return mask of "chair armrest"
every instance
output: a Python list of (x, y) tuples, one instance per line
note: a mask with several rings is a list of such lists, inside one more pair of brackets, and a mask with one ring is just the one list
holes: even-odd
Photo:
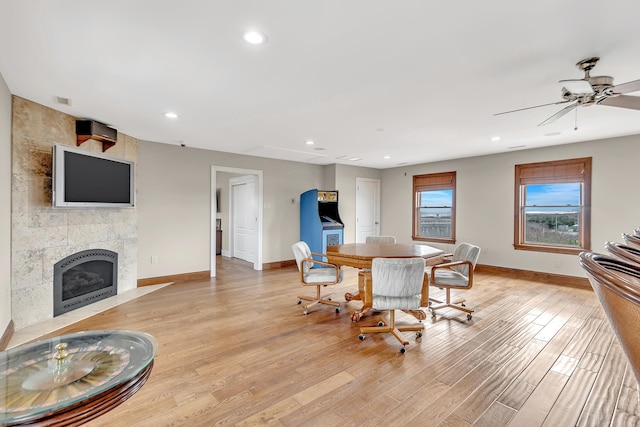
[(341, 269), (339, 268), (341, 267), (335, 264), (322, 261), (314, 259), (308, 258), (306, 258), (301, 261), (306, 262), (310, 262), (310, 263), (323, 265), (337, 269)]
[[(461, 261), (457, 261), (446, 263), (436, 265), (431, 267), (431, 283), (435, 283), (435, 270), (442, 268), (451, 269), (451, 267), (467, 264), (469, 266), (468, 279), (469, 284), (471, 284), (473, 279), (473, 269), (474, 269), (473, 265), (470, 261), (462, 260)], [(433, 285), (436, 286), (438, 285)]]

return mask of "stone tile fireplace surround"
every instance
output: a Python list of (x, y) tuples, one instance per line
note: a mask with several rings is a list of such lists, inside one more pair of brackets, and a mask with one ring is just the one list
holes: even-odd
[[(53, 143), (76, 146), (75, 117), (14, 96), (12, 104), (13, 111), (12, 130), (12, 264), (11, 268), (12, 288), (12, 318), (17, 330), (53, 317), (53, 290), (54, 264), (64, 258), (75, 253), (92, 249), (104, 249), (118, 253), (118, 294), (136, 288), (137, 276), (137, 212), (135, 208), (51, 208), (51, 158)], [(138, 161), (138, 140), (118, 132), (118, 143), (106, 153), (112, 157)], [(88, 139), (80, 148), (92, 151), (102, 152), (102, 143)]]

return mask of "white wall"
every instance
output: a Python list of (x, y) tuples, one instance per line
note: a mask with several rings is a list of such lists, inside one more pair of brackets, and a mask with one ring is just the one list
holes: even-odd
[[(290, 248), (299, 238), (299, 195), (309, 189), (321, 187), (324, 177), (323, 166), (277, 160), (141, 141), (139, 146), (140, 156), (138, 167), (138, 278), (146, 278), (209, 270), (210, 253), (211, 177), (211, 166), (262, 170), (264, 183), (263, 263), (294, 259)], [(158, 264), (150, 264), (151, 255), (158, 256)]]
[(11, 277), (10, 273), (11, 267), (11, 144), (11, 123), (12, 119), (11, 94), (1, 74), (0, 76), (0, 337), (4, 333), (11, 320)]
[[(604, 253), (604, 245), (607, 240), (621, 241), (621, 232), (630, 232), (640, 225), (640, 199), (638, 195), (638, 160), (640, 156), (640, 135), (536, 149), (517, 151), (501, 154), (410, 166), (384, 170), (382, 174), (381, 216), (387, 234), (395, 235), (400, 242), (411, 242), (412, 200), (412, 175), (452, 171), (457, 171), (457, 185), (456, 236), (458, 242), (467, 241), (483, 247), (479, 263), (483, 264), (566, 275), (585, 277), (576, 255), (551, 254), (513, 249), (514, 187), (514, 164), (584, 157), (593, 157), (592, 184), (592, 205), (591, 250)], [(452, 246), (433, 245), (450, 251)]]

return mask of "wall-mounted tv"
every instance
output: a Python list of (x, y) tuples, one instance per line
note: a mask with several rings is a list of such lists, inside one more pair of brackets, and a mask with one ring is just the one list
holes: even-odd
[(73, 147), (55, 144), (53, 148), (53, 191), (52, 198), (54, 207), (135, 207), (135, 163), (127, 160), (108, 157), (104, 155)]

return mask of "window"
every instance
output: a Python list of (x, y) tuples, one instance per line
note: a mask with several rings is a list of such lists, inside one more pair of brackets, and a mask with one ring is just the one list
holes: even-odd
[(412, 236), (413, 240), (433, 241), (445, 243), (455, 243), (455, 200), (456, 172), (446, 172), (433, 174), (417, 175), (413, 177), (413, 192), (414, 196), (413, 209), (413, 227)]
[(514, 249), (573, 254), (590, 249), (590, 199), (591, 177), (591, 157), (566, 160), (518, 165), (515, 166), (515, 200)]

